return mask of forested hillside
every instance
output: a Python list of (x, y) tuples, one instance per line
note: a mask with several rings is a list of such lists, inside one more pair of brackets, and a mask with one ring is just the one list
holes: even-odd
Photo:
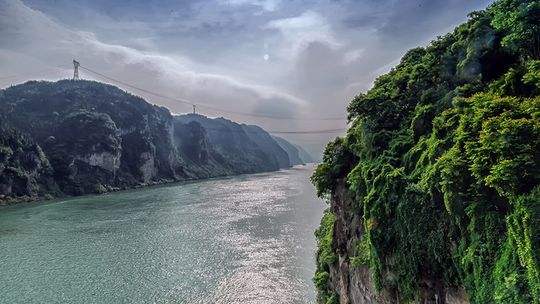
[(471, 13), (467, 22), (448, 34), (433, 41), (429, 46), (410, 50), (390, 72), (379, 77), (369, 91), (357, 95), (350, 103), (348, 110), (351, 126), (346, 135), (328, 144), (323, 159), (312, 178), (320, 196), (328, 199), (330, 205), (316, 234), (318, 239), (317, 272), (314, 279), (320, 303), (393, 303), (397, 302), (458, 303), (540, 303), (540, 60), (540, 2), (529, 0), (501, 0), (495, 2), (484, 11)]
[(116, 87), (97, 82), (80, 80), (63, 80), (56, 82), (32, 81), (5, 89), (0, 91), (0, 187), (0, 203), (68, 195), (78, 195), (104, 192), (151, 184), (237, 174), (271, 171), (290, 167), (292, 157), (262, 128), (240, 124), (221, 118), (211, 119), (201, 115), (172, 115), (166, 108), (153, 105)]

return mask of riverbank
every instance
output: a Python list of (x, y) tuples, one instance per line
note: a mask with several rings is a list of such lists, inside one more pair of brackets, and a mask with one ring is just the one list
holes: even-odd
[(223, 175), (218, 175), (210, 177), (185, 179), (181, 180), (168, 180), (154, 181), (147, 183), (143, 183), (136, 185), (119, 188), (120, 187), (104, 187), (105, 191), (98, 193), (90, 193), (78, 195), (71, 195), (55, 196), (48, 194), (41, 196), (33, 196), (11, 197), (0, 195), (0, 206), (7, 206), (22, 203), (44, 201), (48, 201), (56, 199), (63, 199), (87, 196), (100, 195), (122, 191), (126, 191), (138, 189), (155, 186), (168, 185), (178, 183), (186, 183), (210, 180), (215, 179), (239, 176), (253, 174), (257, 174), (275, 172), (302, 167), (312, 168), (315, 165), (312, 163), (308, 163), (306, 164), (293, 166), (287, 169), (250, 173)]

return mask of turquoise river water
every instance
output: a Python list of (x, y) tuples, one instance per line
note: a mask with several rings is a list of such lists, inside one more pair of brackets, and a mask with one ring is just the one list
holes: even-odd
[(270, 303), (313, 303), (315, 297), (313, 283), (315, 241), (313, 233), (326, 206), (315, 197), (313, 186), (308, 182), (313, 167), (305, 166), (277, 172), (240, 176), (147, 188), (101, 195), (0, 207), (0, 303)]

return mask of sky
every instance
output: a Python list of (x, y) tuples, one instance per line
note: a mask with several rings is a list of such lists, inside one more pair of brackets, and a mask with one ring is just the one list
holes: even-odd
[[(479, 0), (320, 0), (196, 0), (190, 1), (174, 0), (83, 0), (0, 0), (0, 88), (36, 79), (55, 80), (73, 77), (72, 59), (76, 59), (85, 67), (130, 84), (170, 97), (201, 105), (197, 112), (212, 117), (222, 116), (241, 123), (256, 124), (269, 131), (281, 132), (330, 130), (346, 128), (346, 106), (354, 96), (369, 89), (378, 75), (388, 72), (408, 49), (426, 45), (438, 36), (443, 35), (467, 19), (467, 13), (486, 8), (491, 1)], [(319, 156), (325, 143), (341, 133), (335, 132), (320, 134), (284, 134), (278, 135), (304, 147), (315, 156)], [(165, 106), (175, 113), (192, 112), (192, 107), (184, 103), (155, 96), (119, 84), (126, 90), (143, 97), (151, 103)], [(81, 78), (113, 83), (81, 69)]]

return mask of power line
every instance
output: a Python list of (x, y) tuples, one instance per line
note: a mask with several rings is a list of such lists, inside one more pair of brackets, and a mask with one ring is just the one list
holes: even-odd
[[(187, 105), (191, 105), (195, 111), (197, 107), (202, 107), (225, 113), (230, 113), (249, 116), (269, 118), (280, 119), (303, 120), (336, 120), (339, 118), (315, 118), (307, 119), (287, 117), (273, 116), (240, 112), (228, 111), (210, 106), (193, 103), (187, 100), (176, 98), (174, 98), (141, 88), (92, 70), (81, 65), (77, 61), (77, 67), (95, 74), (107, 79), (137, 90), (159, 97), (183, 103)], [(274, 131), (264, 130), (264, 132), (272, 134), (329, 134), (342, 132), (348, 130), (345, 128), (339, 128), (337, 129), (309, 130), (301, 131)], [(31, 74), (52, 70), (67, 70), (68, 67), (53, 66), (49, 68), (40, 70)], [(20, 75), (2, 76), (0, 80), (5, 79), (25, 76), (21, 73)], [(203, 128), (207, 130), (226, 132), (226, 130), (211, 128)], [(253, 133), (257, 131), (249, 130), (245, 130), (245, 132)], [(238, 132), (233, 130), (227, 130), (227, 132)], [(24, 75), (29, 75), (29, 73)]]
[(317, 130), (303, 131), (267, 131), (268, 133), (277, 134), (321, 134), (338, 133), (348, 130), (345, 128), (341, 128), (339, 129)]
[[(218, 128), (206, 127), (201, 125), (201, 128), (207, 131), (221, 132), (226, 133), (237, 133), (246, 134), (251, 133), (274, 134), (322, 134), (337, 133), (342, 132), (348, 130), (345, 128), (334, 129), (318, 130), (294, 131), (274, 131), (262, 129), (262, 131), (246, 129), (241, 125), (239, 125), (239, 129), (231, 129), (225, 126), (222, 128)], [(195, 122), (199, 122), (196, 120), (193, 120), (185, 122), (188, 123), (193, 121)]]
[(228, 114), (232, 114), (246, 116), (262, 118), (278, 119), (285, 120), (346, 120), (342, 117), (334, 117), (312, 118), (303, 118), (280, 116), (265, 114), (260, 114), (243, 112), (233, 111), (227, 110), (204, 104), (192, 102), (186, 99), (179, 98), (175, 98), (151, 91), (120, 80), (106, 75), (81, 65), (78, 65), (79, 68), (106, 79), (117, 83), (136, 90), (161, 98), (184, 104), (201, 108), (206, 108), (206, 109)]

